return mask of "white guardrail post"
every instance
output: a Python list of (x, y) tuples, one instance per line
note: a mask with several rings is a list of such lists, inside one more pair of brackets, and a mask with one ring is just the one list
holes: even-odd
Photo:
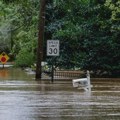
[(87, 69), (87, 76), (88, 84), (88, 88), (89, 92), (91, 92), (91, 88), (90, 77), (90, 73)]

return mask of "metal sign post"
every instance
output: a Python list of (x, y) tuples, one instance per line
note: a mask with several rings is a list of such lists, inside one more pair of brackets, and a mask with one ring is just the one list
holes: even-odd
[[(54, 56), (52, 57), (57, 56), (59, 56), (59, 49), (60, 45), (59, 44), (59, 40), (47, 40), (47, 56)], [(54, 63), (52, 63), (52, 69), (51, 73), (52, 75), (51, 80), (53, 83), (54, 77)]]
[(0, 61), (3, 65), (3, 69), (4, 67), (4, 63), (5, 65), (8, 60), (9, 60), (9, 56), (4, 52), (1, 54), (0, 55)]

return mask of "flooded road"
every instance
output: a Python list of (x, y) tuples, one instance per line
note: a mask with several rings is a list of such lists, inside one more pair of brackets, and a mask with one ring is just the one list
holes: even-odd
[(91, 82), (93, 86), (91, 94), (84, 91), (73, 88), (72, 83), (73, 82), (69, 80), (63, 81), (58, 80), (53, 83), (52, 84), (49, 80), (35, 81), (34, 79), (34, 75), (29, 75), (23, 71), (19, 69), (13, 69), (7, 68), (3, 69), (0, 69), (0, 120), (120, 120), (120, 79), (107, 80), (103, 79), (93, 80)]

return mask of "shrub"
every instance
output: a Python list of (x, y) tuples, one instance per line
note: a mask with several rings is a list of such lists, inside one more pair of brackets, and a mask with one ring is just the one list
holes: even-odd
[(16, 57), (15, 64), (17, 67), (27, 67), (31, 66), (34, 62), (35, 61), (34, 56), (35, 55), (31, 52), (30, 52), (26, 49), (21, 49)]

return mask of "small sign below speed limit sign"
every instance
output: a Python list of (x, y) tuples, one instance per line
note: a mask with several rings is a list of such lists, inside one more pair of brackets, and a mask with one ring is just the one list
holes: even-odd
[(47, 40), (47, 56), (59, 56), (59, 48), (60, 44), (59, 46), (59, 40)]

